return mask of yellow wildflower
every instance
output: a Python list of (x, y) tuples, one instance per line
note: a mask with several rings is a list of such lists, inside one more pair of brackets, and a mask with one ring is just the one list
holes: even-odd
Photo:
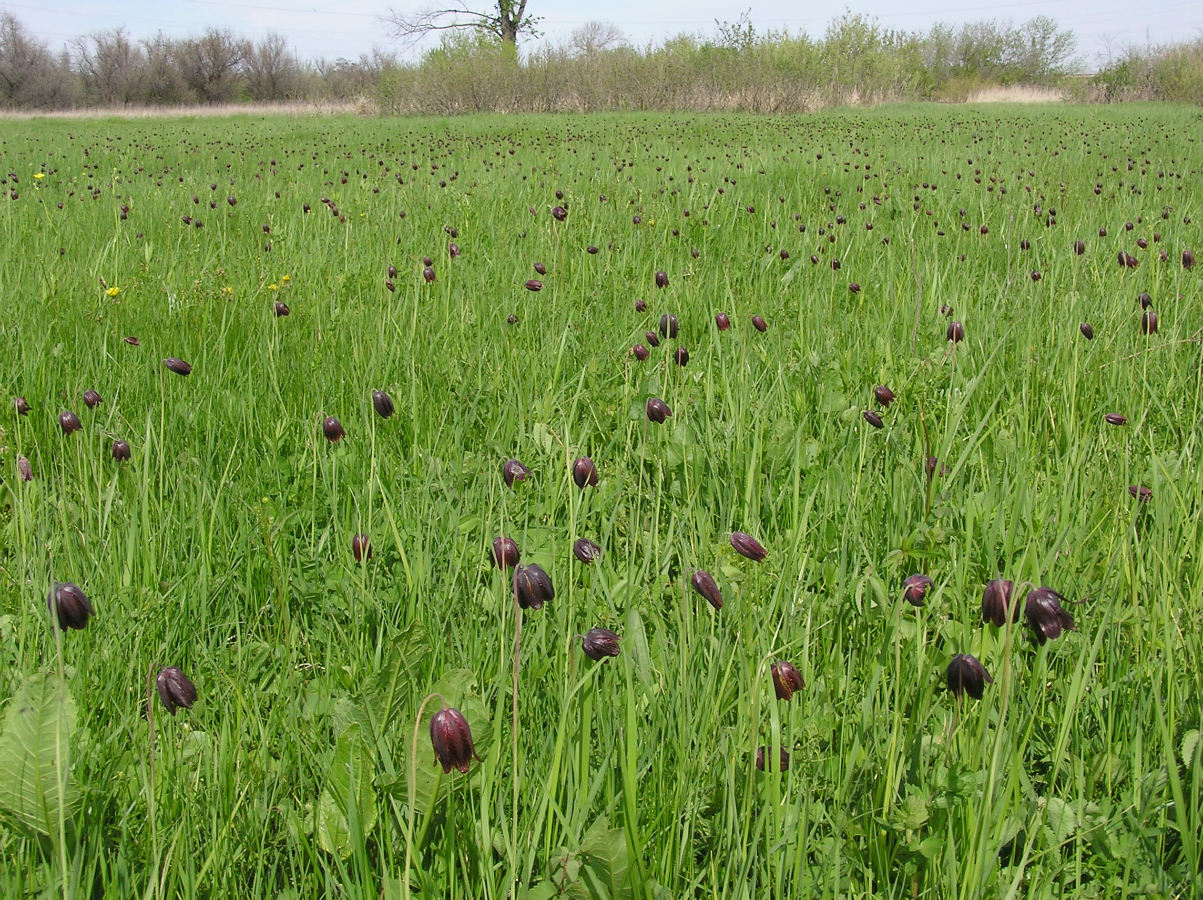
[(38, 172), (33, 175), (34, 179), (39, 181), (45, 178), (45, 172)]
[(121, 288), (117, 286), (113, 286), (106, 289), (106, 295), (110, 297), (114, 297), (118, 296), (121, 291)]

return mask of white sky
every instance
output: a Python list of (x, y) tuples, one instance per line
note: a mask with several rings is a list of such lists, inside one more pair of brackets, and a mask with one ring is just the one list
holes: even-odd
[[(1111, 52), (1117, 55), (1127, 46), (1195, 39), (1203, 35), (1203, 5), (1197, 0), (1156, 0), (1147, 4), (1125, 0), (960, 0), (850, 0), (819, 9), (800, 0), (734, 0), (733, 4), (710, 0), (621, 0), (586, 4), (576, 0), (529, 0), (528, 13), (542, 17), (540, 28), (546, 41), (565, 42), (574, 29), (591, 20), (615, 24), (633, 45), (643, 46), (682, 33), (715, 35), (715, 20), (734, 22), (746, 9), (758, 31), (786, 29), (819, 38), (831, 20), (847, 10), (876, 19), (883, 27), (924, 31), (935, 22), (957, 24), (967, 21), (993, 20), (1018, 24), (1038, 15), (1047, 15), (1078, 35), (1078, 54), (1091, 71)], [(301, 59), (354, 59), (378, 46), (411, 59), (416, 53), (390, 40), (380, 16), (391, 7), (406, 12), (453, 3), (421, 0), (251, 0), (162, 0), (156, 4), (140, 0), (0, 0), (0, 8), (11, 12), (32, 32), (56, 50), (72, 37), (121, 26), (136, 40), (161, 32), (175, 38), (196, 34), (209, 26), (228, 28), (241, 37), (257, 38), (273, 30), (284, 35)]]

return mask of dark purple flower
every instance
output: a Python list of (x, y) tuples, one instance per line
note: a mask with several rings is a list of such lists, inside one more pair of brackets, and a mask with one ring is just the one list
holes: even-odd
[(14, 402), (16, 411), (19, 414), (23, 416), (28, 414), (31, 408), (25, 397), (21, 396), (15, 398)]
[(373, 557), (373, 551), (368, 535), (363, 533), (356, 533), (352, 539), (351, 545), (354, 558), (357, 563)]
[(578, 538), (573, 545), (573, 554), (580, 562), (587, 565), (600, 558), (602, 552), (600, 547), (595, 543), (585, 538)]
[(430, 733), (437, 764), (441, 764), (445, 775), (453, 768), (464, 774), (468, 772), (472, 759), (481, 760), (475, 751), (469, 725), (463, 714), (456, 708), (444, 708), (433, 716), (430, 726)]
[(737, 552), (750, 560), (758, 562), (763, 560), (767, 554), (767, 550), (747, 533), (736, 531), (731, 534), (730, 543)]
[(552, 208), (551, 213), (552, 217), (557, 221), (562, 222), (566, 220), (568, 214), (566, 209), (561, 206), (556, 206)]
[(677, 365), (684, 367), (688, 364), (689, 358), (688, 350), (683, 346), (677, 346), (674, 351), (674, 360)]
[(907, 577), (903, 583), (903, 596), (905, 600), (914, 606), (919, 607), (923, 606), (927, 592), (932, 587), (932, 580), (924, 574), (914, 574)]
[(530, 476), (531, 472), (525, 465), (518, 460), (511, 458), (504, 463), (502, 472), (504, 480), (507, 486), (512, 488), (515, 482), (520, 482), (525, 480)]
[(669, 280), (667, 273), (662, 270), (657, 270), (654, 276), (654, 280), (656, 287), (661, 288), (668, 286)]
[(495, 565), (499, 569), (514, 568), (520, 560), (520, 551), (516, 542), (511, 538), (504, 536), (500, 536), (494, 539), (492, 546), (492, 552)]
[(597, 627), (588, 631), (583, 637), (583, 648), (585, 653), (591, 660), (598, 661), (608, 657), (617, 657), (620, 653), (619, 642), (620, 638), (616, 633), (608, 629)]
[(968, 654), (956, 654), (946, 670), (946, 682), (948, 690), (959, 698), (966, 693), (971, 697), (978, 700), (982, 699), (985, 684), (993, 684), (993, 679), (977, 658)]
[(58, 418), (60, 427), (64, 434), (70, 434), (81, 429), (82, 425), (78, 417), (74, 412), (68, 411), (62, 411)]
[(1152, 296), (1147, 292), (1142, 292), (1138, 295), (1137, 300), (1138, 304), (1142, 310), (1147, 310), (1153, 305)]
[(873, 393), (876, 400), (883, 408), (888, 408), (892, 402), (896, 399), (896, 395), (888, 386), (882, 385), (878, 385), (873, 388)]
[(647, 360), (650, 354), (648, 348), (641, 344), (635, 344), (633, 347), (631, 352), (637, 360), (642, 361)]
[(453, 259), (459, 257), (461, 254), (461, 250), (458, 244), (454, 243), (450, 243), (448, 247), (449, 257)]
[(982, 602), (982, 612), (983, 620), (1001, 628), (1009, 621), (1015, 621), (1019, 613), (1018, 595), (1012, 601), (1013, 581), (1001, 579), (993, 579), (987, 583), (983, 593)]
[(730, 329), (730, 319), (727, 313), (721, 312), (715, 315), (715, 322), (719, 331), (725, 331)]
[(374, 409), (381, 418), (387, 419), (393, 415), (395, 410), (393, 401), (389, 394), (382, 390), (377, 390), (373, 392), (372, 398)]
[(165, 367), (170, 371), (178, 375), (185, 376), (189, 375), (193, 369), (188, 363), (178, 358), (170, 357), (163, 360)]
[(574, 460), (572, 467), (572, 477), (578, 488), (583, 489), (587, 486), (596, 486), (598, 482), (598, 473), (594, 462), (588, 456), (582, 456)]
[(951, 321), (947, 327), (946, 332), (946, 340), (958, 343), (964, 339), (964, 329), (962, 323), (958, 321)]
[(1195, 257), (1193, 253), (1189, 248), (1182, 251), (1181, 262), (1183, 268), (1189, 270), (1193, 268), (1195, 264)]
[(1133, 498), (1138, 500), (1143, 503), (1147, 503), (1151, 499), (1152, 493), (1151, 489), (1146, 486), (1133, 484), (1128, 486), (1128, 491)]
[(546, 269), (545, 265), (541, 262), (535, 262), (533, 265), (534, 270), (541, 276), (546, 275)]
[(168, 713), (174, 716), (178, 708), (190, 709), (197, 699), (197, 690), (193, 683), (178, 667), (171, 666), (161, 669), (156, 678), (156, 685), (158, 694)]
[(1076, 240), (1074, 244), (1074, 251), (1076, 255), (1084, 255), (1086, 247), (1084, 242), (1081, 240)]
[(528, 291), (537, 292), (542, 290), (543, 284), (540, 280), (534, 279), (530, 279), (525, 282), (525, 286)]
[(634, 306), (636, 312), (646, 312), (648, 308), (647, 302), (643, 299), (636, 299)]
[(659, 424), (664, 422), (666, 418), (672, 416), (672, 411), (662, 399), (653, 397), (648, 399), (645, 407), (647, 418), (651, 421)]
[(1064, 597), (1049, 587), (1039, 587), (1028, 593), (1025, 605), (1025, 614), (1040, 643), (1059, 637), (1063, 630), (1075, 630), (1074, 619), (1061, 607), (1060, 602)]
[(679, 330), (678, 321), (675, 315), (666, 313), (662, 315), (659, 321), (659, 331), (662, 336), (670, 338), (676, 338)]
[(787, 661), (778, 661), (771, 664), (771, 675), (777, 700), (790, 701), (794, 693), (802, 690), (804, 686), (803, 678), (794, 665)]
[(1079, 327), (1081, 333), (1087, 340), (1093, 340), (1094, 335), (1094, 331), (1089, 322), (1082, 322)]
[(128, 461), (131, 457), (131, 452), (130, 445), (124, 440), (118, 439), (114, 441), (112, 448), (112, 455), (115, 460), (120, 461)]
[(275, 301), (273, 306), (275, 317), (286, 317), (290, 315), (290, 308), (284, 303), (280, 301)]
[(323, 433), (327, 440), (332, 443), (336, 443), (345, 436), (345, 432), (338, 419), (332, 416), (328, 416), (323, 419), (322, 426)]
[(434, 269), (431, 265), (426, 265), (423, 269), (423, 276), (424, 280), (427, 284), (432, 283), (436, 280), (436, 273)]
[[(777, 770), (783, 772), (789, 770), (790, 760), (790, 755), (784, 748), (780, 748), (779, 759)], [(755, 762), (756, 769), (760, 771), (765, 771), (766, 755), (766, 748), (762, 746), (758, 749)]]
[(520, 609), (530, 609), (541, 610), (545, 603), (554, 599), (554, 589), (550, 579), (546, 572), (536, 564), (517, 567), (513, 577), (513, 586)]
[(1121, 426), (1127, 423), (1127, 417), (1118, 413), (1108, 413), (1103, 417), (1107, 423), (1114, 426)]
[(861, 290), (861, 286), (857, 282), (853, 282), (848, 285), (848, 290), (853, 294), (859, 294)]
[(750, 320), (757, 331), (762, 333), (767, 331), (767, 322), (761, 315), (753, 315)]
[(83, 395), (83, 399), (88, 408), (93, 409), (101, 403), (103, 402), (100, 394), (94, 390), (86, 390)]
[(17, 458), (17, 468), (20, 479), (24, 482), (29, 482), (33, 480), (32, 468), (29, 460), (23, 456)]
[(72, 629), (82, 630), (87, 626), (89, 618), (95, 614), (89, 599), (79, 586), (72, 582), (56, 583), (49, 594), (48, 603), (50, 610), (57, 620), (61, 630)]
[(1148, 335), (1155, 334), (1158, 330), (1158, 319), (1156, 313), (1150, 309), (1143, 313), (1141, 320), (1141, 333)]
[(878, 413), (871, 410), (867, 410), (862, 413), (864, 420), (875, 428), (880, 430), (883, 426), (883, 421)]
[(660, 339), (656, 332), (652, 331), (647, 331), (644, 336), (648, 346), (655, 348), (659, 346), (660, 342)]
[(723, 602), (720, 590), (711, 574), (703, 570), (696, 570), (691, 578), (691, 584), (695, 591), (710, 603), (716, 610), (722, 608)]

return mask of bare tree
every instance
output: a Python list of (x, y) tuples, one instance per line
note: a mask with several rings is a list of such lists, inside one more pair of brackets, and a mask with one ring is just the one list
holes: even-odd
[(591, 57), (603, 52), (626, 44), (626, 38), (620, 29), (611, 23), (605, 23), (598, 21), (590, 21), (574, 30), (569, 40), (569, 45), (573, 52), (580, 56)]
[(179, 72), (185, 84), (199, 101), (206, 103), (228, 102), (234, 98), (238, 85), (239, 68), (243, 60), (242, 45), (229, 30), (209, 28), (198, 38), (190, 38), (177, 43), (175, 57)]
[(289, 52), (286, 37), (274, 32), (268, 34), (256, 44), (246, 42), (243, 49), (244, 68), (250, 97), (257, 101), (275, 101), (287, 99), (292, 96), (296, 88), (300, 67), (295, 55)]
[(147, 75), (147, 62), (145, 50), (132, 43), (122, 27), (110, 31), (98, 32), (88, 36), (75, 38), (71, 42), (74, 67), (80, 79), (84, 92), (85, 102), (108, 106), (128, 104), (140, 100)]
[(0, 106), (37, 107), (48, 108), (70, 104), (69, 70), (61, 59), (56, 61), (45, 45), (29, 34), (21, 22), (8, 11), (0, 12)]
[(394, 35), (403, 40), (416, 41), (435, 32), (460, 30), (475, 31), (494, 37), (505, 46), (515, 49), (519, 37), (537, 36), (536, 19), (526, 15), (527, 0), (496, 0), (490, 7), (472, 9), (467, 0), (457, 0), (447, 8), (431, 9), (409, 14), (390, 9), (384, 20)]

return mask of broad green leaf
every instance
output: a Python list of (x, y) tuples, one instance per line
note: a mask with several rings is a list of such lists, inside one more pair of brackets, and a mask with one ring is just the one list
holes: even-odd
[(376, 823), (377, 813), (372, 784), (374, 769), (370, 753), (358, 724), (352, 724), (340, 735), (317, 810), (317, 827), (319, 842), (323, 850), (344, 860), (351, 854), (354, 841), (363, 841), (372, 831)]
[(628, 878), (629, 858), (627, 842), (624, 832), (620, 829), (610, 829), (607, 817), (603, 816), (591, 825), (581, 841), (579, 855), (586, 861), (580, 872), (580, 880), (588, 889), (588, 896), (595, 898), (627, 898), (632, 896)]
[(77, 720), (74, 701), (66, 685), (53, 675), (40, 673), (28, 677), (10, 701), (0, 739), (0, 805), (26, 826), (46, 835), (57, 834), (60, 817), (69, 819), (79, 802), (79, 794), (71, 774), (71, 737)]

